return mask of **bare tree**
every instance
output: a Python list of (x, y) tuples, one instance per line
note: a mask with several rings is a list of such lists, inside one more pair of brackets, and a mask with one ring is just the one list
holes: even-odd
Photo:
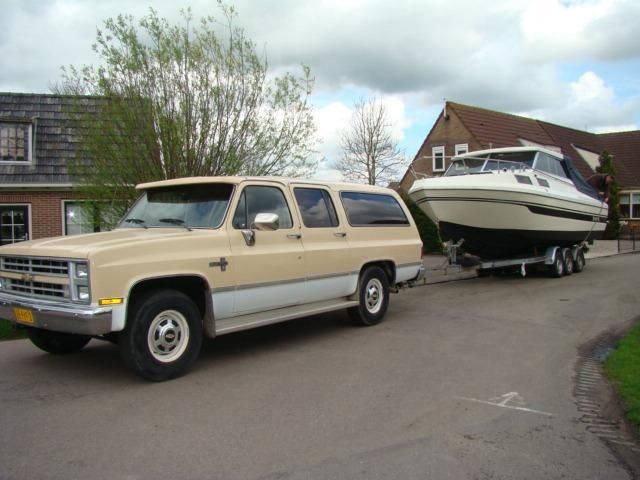
[(361, 99), (355, 103), (351, 124), (340, 136), (340, 143), (343, 153), (341, 158), (336, 162), (335, 167), (349, 180), (374, 185), (392, 181), (400, 173), (399, 169), (405, 165), (405, 158), (391, 132), (391, 125), (384, 106), (379, 100), (374, 98), (366, 101)]
[(58, 94), (95, 95), (104, 99), (98, 112), (80, 122), (84, 158), (90, 158), (92, 162), (77, 163), (75, 173), (86, 194), (94, 199), (118, 197), (131, 200), (136, 194), (131, 187), (137, 183), (188, 176), (211, 175), (307, 175), (316, 168), (312, 160), (315, 128), (309, 98), (313, 83), (309, 68), (303, 65), (299, 74), (268, 75), (266, 56), (257, 52), (255, 45), (235, 23), (235, 10), (218, 0), (223, 15), (221, 21), (209, 16), (195, 22), (190, 10), (183, 11), (181, 21), (174, 25), (151, 9), (149, 14), (138, 21), (126, 14), (105, 21), (104, 30), (99, 30), (94, 48), (103, 61), (98, 66), (72, 67), (65, 68), (62, 82), (53, 88)]

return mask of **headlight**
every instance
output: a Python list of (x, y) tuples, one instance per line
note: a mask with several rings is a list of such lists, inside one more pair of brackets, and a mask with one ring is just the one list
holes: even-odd
[(78, 286), (77, 289), (78, 300), (84, 301), (89, 300), (90, 297), (89, 288), (88, 286)]
[(76, 263), (75, 266), (75, 274), (76, 278), (87, 278), (88, 276), (88, 265), (85, 263)]

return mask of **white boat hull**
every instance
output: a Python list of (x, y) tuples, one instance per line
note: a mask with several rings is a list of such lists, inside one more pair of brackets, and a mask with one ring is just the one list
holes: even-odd
[(562, 182), (553, 189), (542, 187), (536, 184), (521, 184), (514, 180), (515, 173), (504, 172), (497, 174), (475, 175), (417, 180), (410, 191), (410, 196), (439, 227), (442, 239), (457, 241), (464, 238), (463, 250), (485, 258), (499, 258), (542, 251), (549, 246), (568, 246), (592, 239), (601, 238), (606, 226), (608, 208), (606, 204), (577, 191), (569, 182)]

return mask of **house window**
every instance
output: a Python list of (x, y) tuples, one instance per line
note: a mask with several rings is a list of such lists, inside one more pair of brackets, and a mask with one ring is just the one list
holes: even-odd
[(640, 218), (640, 193), (636, 192), (626, 192), (620, 194), (619, 197), (620, 217), (625, 218), (631, 218), (636, 219)]
[(455, 144), (455, 156), (463, 155), (464, 154), (468, 153), (469, 149), (468, 148), (468, 144), (464, 143), (466, 144)]
[(445, 146), (432, 147), (432, 167), (433, 172), (441, 172), (445, 170)]
[(29, 207), (26, 205), (0, 205), (0, 245), (4, 245), (24, 241), (29, 239)]
[(9, 122), (0, 122), (0, 162), (31, 162), (31, 126), (29, 123)]
[(71, 235), (104, 231), (109, 230), (117, 223), (117, 215), (110, 206), (104, 205), (82, 201), (63, 201), (63, 231), (65, 235)]

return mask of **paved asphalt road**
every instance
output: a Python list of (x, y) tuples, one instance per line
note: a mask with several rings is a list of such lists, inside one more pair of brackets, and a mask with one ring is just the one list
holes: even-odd
[(80, 354), (60, 358), (40, 353), (25, 340), (0, 343), (0, 479), (454, 479), (626, 479), (630, 477), (604, 444), (581, 424), (572, 393), (578, 346), (610, 328), (622, 325), (640, 314), (640, 293), (637, 286), (640, 254), (593, 259), (583, 273), (559, 279), (510, 276), (483, 278), (416, 288), (394, 296), (386, 322), (374, 328), (351, 328), (343, 312), (222, 337), (206, 343), (199, 360), (188, 376), (162, 384), (144, 383), (123, 368), (115, 346), (94, 341)]

